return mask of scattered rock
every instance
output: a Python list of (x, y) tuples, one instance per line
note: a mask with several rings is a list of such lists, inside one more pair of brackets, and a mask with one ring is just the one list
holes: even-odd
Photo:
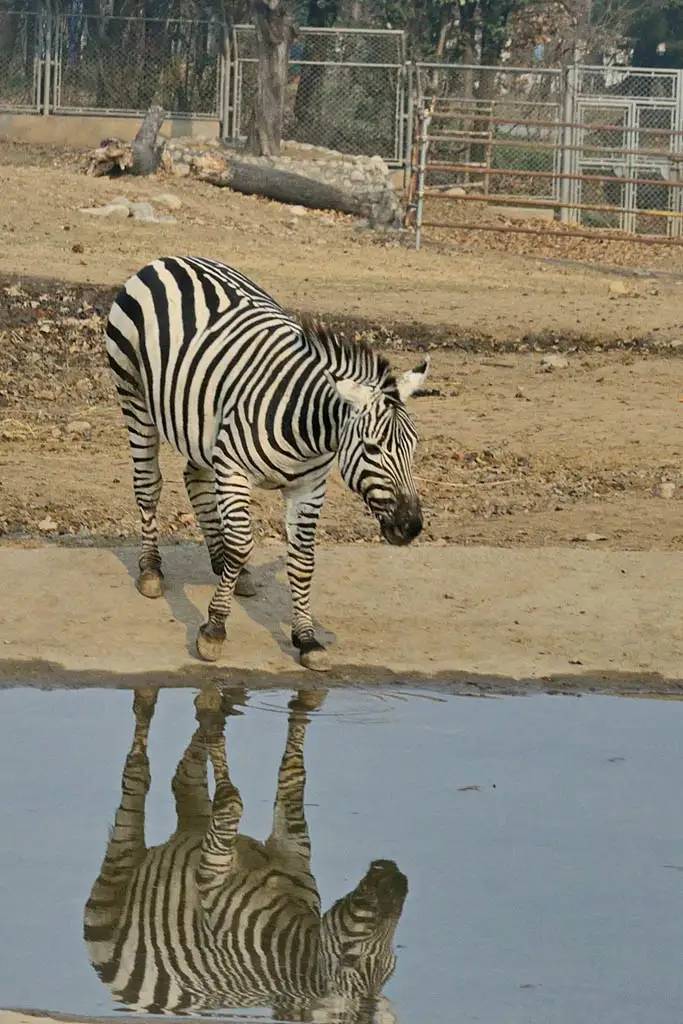
[(609, 283), (608, 290), (611, 297), (628, 297), (631, 293), (631, 289), (625, 281), (621, 280), (616, 280)]
[(305, 216), (308, 212), (306, 208), (302, 206), (298, 205), (290, 205), (287, 212), (291, 215), (295, 217)]
[(92, 216), (105, 217), (115, 217), (125, 219), (132, 215), (128, 206), (118, 203), (112, 203), (102, 207), (84, 208), (79, 208), (81, 213)]
[(588, 542), (590, 543), (606, 541), (608, 539), (606, 535), (594, 532), (590, 532), (584, 535), (578, 535), (571, 538), (573, 542)]
[(84, 246), (80, 243), (75, 243), (72, 247), (72, 252), (81, 254), (84, 253)]
[(66, 431), (68, 435), (85, 440), (89, 440), (91, 438), (92, 428), (90, 422), (83, 420), (75, 420), (68, 423), (66, 427)]
[(676, 492), (676, 484), (671, 481), (660, 481), (653, 489), (653, 495), (668, 500), (673, 498)]
[(163, 193), (153, 197), (152, 201), (157, 205), (165, 206), (167, 209), (177, 210), (181, 208), (183, 204), (179, 197), (171, 193)]
[(558, 353), (546, 353), (541, 358), (540, 362), (541, 368), (547, 371), (551, 371), (555, 369), (564, 369), (569, 367), (569, 361), (565, 356)]
[(524, 391), (520, 385), (516, 389), (514, 398), (521, 399), (527, 401), (531, 401)]
[(183, 161), (174, 162), (172, 166), (172, 172), (175, 177), (186, 177), (190, 175), (191, 171), (190, 165)]
[(58, 524), (48, 515), (37, 524), (39, 530), (44, 533), (53, 532), (58, 529)]

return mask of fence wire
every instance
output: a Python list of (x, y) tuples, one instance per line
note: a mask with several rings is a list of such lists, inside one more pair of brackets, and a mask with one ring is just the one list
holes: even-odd
[(222, 37), (219, 24), (211, 21), (112, 17), (104, 18), (87, 16), (61, 16), (57, 19), (55, 36), (56, 68), (53, 103), (55, 112), (111, 112), (128, 114), (145, 112), (151, 104), (159, 104), (171, 114), (218, 116)]
[[(401, 161), (403, 154), (404, 82), (405, 76), (402, 32), (376, 31), (302, 29), (290, 52), (284, 122), (285, 137), (303, 143), (359, 154), (379, 154), (392, 161)], [(255, 32), (251, 26), (238, 26), (235, 31), (235, 112), (231, 135), (237, 139), (247, 134), (255, 97), (257, 65)]]
[(35, 112), (40, 109), (41, 99), (39, 92), (40, 77), (39, 72), (44, 49), (43, 28), (40, 17), (33, 12), (0, 10), (0, 111)]

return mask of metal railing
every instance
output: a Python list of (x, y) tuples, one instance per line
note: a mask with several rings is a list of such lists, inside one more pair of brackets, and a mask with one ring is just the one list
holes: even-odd
[[(456, 228), (460, 230), (543, 233), (549, 226), (514, 224), (497, 216), (503, 207), (543, 212), (575, 229), (601, 229), (604, 237), (637, 237), (641, 241), (680, 241), (683, 234), (683, 72), (632, 68), (571, 67), (564, 73), (553, 69), (437, 67), (427, 64), (416, 68), (418, 137), (412, 149), (409, 209), (415, 221), (418, 248), (424, 227)], [(450, 220), (433, 219), (431, 207), (443, 199), (440, 209), (450, 209)], [(475, 208), (480, 219), (474, 221), (462, 213)]]

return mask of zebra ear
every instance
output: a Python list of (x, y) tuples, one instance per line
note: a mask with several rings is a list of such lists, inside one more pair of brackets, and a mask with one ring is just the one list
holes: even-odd
[(406, 400), (416, 394), (423, 387), (429, 372), (430, 360), (427, 356), (424, 361), (412, 370), (405, 373), (397, 381), (400, 400), (405, 403)]
[(342, 380), (335, 380), (334, 383), (338, 393), (342, 399), (352, 405), (359, 411), (369, 405), (373, 396), (374, 390), (371, 386), (351, 379), (344, 379)]

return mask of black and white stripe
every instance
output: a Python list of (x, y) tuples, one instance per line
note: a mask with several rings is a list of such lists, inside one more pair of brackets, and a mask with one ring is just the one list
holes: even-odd
[(198, 652), (209, 661), (219, 656), (234, 589), (248, 588), (243, 574), (253, 547), (249, 494), (252, 485), (281, 489), (285, 500), (288, 574), (293, 598), (292, 639), (308, 667), (325, 668), (323, 647), (315, 638), (310, 608), (315, 532), (325, 493), (326, 480), (336, 455), (347, 486), (360, 495), (379, 522), (384, 538), (395, 544), (409, 543), (421, 530), (422, 519), (411, 468), (417, 437), (404, 403), (426, 378), (427, 362), (396, 380), (386, 360), (364, 344), (345, 343), (317, 323), (298, 324), (271, 298), (240, 273), (220, 263), (198, 258), (163, 258), (149, 264), (127, 282), (113, 303), (106, 330), (108, 355), (128, 430), (133, 460), (135, 494), (142, 521), (142, 549), (138, 589), (151, 598), (163, 593), (156, 512), (162, 484), (158, 458), (159, 439), (169, 442), (186, 457), (185, 484), (220, 581), (197, 639)]
[[(135, 735), (122, 775), (122, 795), (100, 872), (94, 884), (84, 913), (84, 934), (91, 963), (116, 1000), (134, 1010), (175, 1014), (231, 1007), (269, 1006), (277, 1019), (330, 1021), (336, 1024), (366, 1024), (379, 1019), (386, 1001), (380, 992), (394, 968), (393, 938), (407, 890), (406, 880), (392, 861), (375, 861), (358, 885), (324, 914), (310, 864), (311, 850), (304, 810), (305, 775), (303, 749), (308, 714), (322, 699), (319, 695), (301, 691), (290, 703), (286, 745), (279, 770), (272, 832), (265, 844), (238, 833), (243, 804), (228, 772), (223, 723), (232, 705), (214, 689), (203, 691), (197, 699), (198, 727), (177, 769), (173, 782), (178, 827), (167, 843), (148, 849), (145, 843), (145, 799), (151, 781), (146, 742), (157, 694), (140, 690), (135, 695)], [(216, 783), (212, 802), (207, 787), (207, 759), (211, 762)]]

